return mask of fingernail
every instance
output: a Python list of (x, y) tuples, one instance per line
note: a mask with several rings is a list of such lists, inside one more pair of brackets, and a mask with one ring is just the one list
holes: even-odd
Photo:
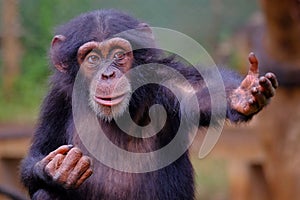
[(266, 82), (268, 80), (264, 77), (262, 77), (258, 80), (261, 82)]
[(68, 146), (69, 150), (70, 149), (74, 147), (74, 145), (70, 144)]
[(252, 88), (252, 93), (257, 93), (258, 91), (259, 90), (255, 87)]

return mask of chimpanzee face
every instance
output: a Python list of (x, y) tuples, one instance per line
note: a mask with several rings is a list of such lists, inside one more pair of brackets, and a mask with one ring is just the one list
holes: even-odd
[(93, 41), (84, 44), (79, 48), (77, 56), (80, 67), (84, 75), (90, 84), (89, 89), (89, 104), (98, 117), (105, 120), (110, 121), (115, 117), (121, 116), (128, 106), (131, 95), (131, 86), (128, 79), (124, 74), (129, 71), (132, 66), (133, 58), (132, 48), (130, 44), (127, 40), (120, 38), (114, 38), (100, 42)]

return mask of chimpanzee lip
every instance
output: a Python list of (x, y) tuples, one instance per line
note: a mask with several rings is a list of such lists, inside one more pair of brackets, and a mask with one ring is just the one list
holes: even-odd
[(114, 106), (122, 102), (124, 99), (126, 95), (127, 94), (120, 94), (122, 95), (106, 96), (95, 95), (94, 98), (97, 103), (105, 106)]

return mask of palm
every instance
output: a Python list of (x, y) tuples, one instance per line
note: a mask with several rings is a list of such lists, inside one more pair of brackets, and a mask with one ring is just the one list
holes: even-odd
[(268, 104), (270, 98), (274, 96), (275, 90), (278, 86), (278, 83), (276, 77), (273, 73), (267, 73), (266, 75), (259, 77), (258, 61), (253, 53), (250, 53), (249, 56), (250, 68), (248, 74), (241, 83), (239, 87), (235, 90), (233, 92), (230, 97), (231, 103), (232, 108), (245, 115), (249, 115), (254, 114), (261, 110), (264, 106)]

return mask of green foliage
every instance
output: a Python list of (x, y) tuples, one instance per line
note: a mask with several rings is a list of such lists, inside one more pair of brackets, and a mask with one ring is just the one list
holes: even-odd
[(200, 160), (194, 151), (191, 155), (191, 159), (194, 169), (195, 173), (196, 199), (203, 199), (207, 200), (220, 199), (226, 199), (224, 198), (229, 195), (227, 193), (229, 184), (228, 179), (226, 171), (226, 162), (223, 160), (207, 158)]

